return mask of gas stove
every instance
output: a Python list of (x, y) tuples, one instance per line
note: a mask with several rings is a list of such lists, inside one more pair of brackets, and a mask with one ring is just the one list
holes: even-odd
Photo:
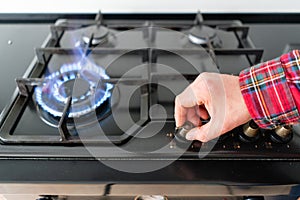
[[(194, 21), (105, 21), (100, 13), (94, 21), (74, 20), (58, 20), (56, 24), (51, 27), (51, 36), (46, 42), (45, 47), (36, 49), (37, 62), (28, 68), (28, 74), (21, 78), (16, 78), (19, 94), (3, 115), (1, 131), (1, 138), (4, 143), (15, 144), (81, 144), (83, 140), (79, 137), (79, 132), (83, 131), (83, 137), (93, 143), (122, 143), (138, 134), (142, 134), (153, 124), (169, 124), (171, 129), (162, 133), (170, 133), (174, 132), (173, 104), (175, 96), (179, 93), (202, 72), (229, 72), (231, 66), (245, 67), (259, 62), (263, 51), (255, 48), (247, 36), (248, 28), (237, 21), (213, 21), (206, 25), (200, 12)], [(96, 129), (99, 125), (103, 130), (98, 134)], [(36, 123), (33, 127), (32, 120)]]
[[(6, 169), (13, 168), (18, 172), (13, 176), (1, 175), (4, 181), (95, 181), (116, 183), (123, 182), (211, 183), (240, 184), (292, 184), (298, 182), (300, 178), (296, 173), (299, 166), (300, 145), (299, 128), (286, 126), (273, 130), (261, 130), (252, 121), (231, 131), (219, 138), (207, 143), (185, 141), (176, 130), (173, 114), (175, 96), (180, 93), (202, 72), (212, 72), (238, 75), (241, 70), (262, 61), (263, 50), (255, 47), (248, 34), (249, 28), (237, 20), (204, 20), (200, 13), (196, 14), (194, 20), (186, 19), (174, 20), (105, 19), (100, 12), (94, 20), (84, 19), (59, 19), (50, 28), (50, 33), (43, 45), (35, 50), (36, 57), (26, 71), (23, 77), (16, 77), (17, 88), (8, 105), (2, 111), (0, 121), (0, 157), (9, 164)], [(18, 167), (12, 164), (12, 160), (19, 162)]]

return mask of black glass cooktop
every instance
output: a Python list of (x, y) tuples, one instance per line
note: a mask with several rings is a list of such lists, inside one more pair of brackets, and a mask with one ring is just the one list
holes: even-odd
[[(173, 114), (175, 96), (181, 92), (202, 72), (238, 74), (240, 70), (261, 61), (263, 51), (255, 47), (248, 35), (249, 28), (238, 21), (205, 21), (199, 13), (194, 20), (104, 20), (100, 15), (94, 20), (58, 20), (50, 29), (51, 33), (42, 46), (36, 49), (36, 59), (28, 67), (23, 77), (16, 77), (17, 89), (10, 104), (2, 111), (0, 139), (3, 145), (24, 145), (22, 155), (35, 155), (37, 150), (42, 156), (53, 155), (60, 157), (71, 157), (90, 156), (83, 146), (95, 146), (103, 148), (100, 154), (93, 157), (117, 157), (121, 155), (130, 157), (159, 156), (165, 157), (192, 156), (199, 160), (199, 156), (237, 158), (295, 158), (295, 154), (299, 151), (298, 144), (299, 137), (297, 128), (286, 127), (279, 131), (257, 130), (254, 138), (246, 130), (247, 126), (237, 128), (211, 143), (203, 144), (199, 142), (182, 144), (174, 138), (175, 126)], [(113, 147), (116, 145), (127, 151), (121, 153)], [(280, 138), (282, 130), (289, 137)]]

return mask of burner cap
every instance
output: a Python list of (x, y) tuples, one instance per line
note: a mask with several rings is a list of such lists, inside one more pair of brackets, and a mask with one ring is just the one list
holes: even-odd
[[(78, 99), (80, 98), (87, 95), (87, 92), (88, 94), (90, 84), (85, 80), (79, 77), (76, 79), (71, 79), (64, 82), (59, 86), (58, 93), (62, 96), (66, 98), (70, 97), (68, 96), (74, 96), (72, 97)], [(76, 90), (73, 90), (73, 89), (75, 82), (76, 80)]]
[(59, 70), (44, 78), (45, 81), (43, 85), (35, 88), (35, 93), (36, 101), (43, 110), (47, 112), (56, 117), (61, 117), (68, 97), (72, 95), (72, 104), (70, 112), (68, 117), (79, 117), (93, 111), (97, 108), (109, 98), (111, 94), (110, 89), (112, 89), (112, 84), (105, 84), (101, 83), (101, 79), (107, 79), (109, 78), (105, 73), (104, 69), (99, 67), (92, 63), (80, 63), (69, 64), (62, 66)]
[(93, 38), (91, 44), (94, 46), (98, 45), (103, 42), (106, 41), (109, 31), (107, 27), (103, 26), (99, 26), (95, 25), (94, 26), (90, 26), (86, 28), (85, 27), (84, 33), (82, 39), (85, 44), (87, 44), (89, 43), (92, 36), (93, 34)]
[(207, 44), (208, 41), (216, 37), (216, 30), (208, 26), (200, 25), (195, 25), (195, 26), (191, 28), (189, 32), (189, 36), (188, 36), (190, 41), (195, 44), (199, 45), (203, 44)]

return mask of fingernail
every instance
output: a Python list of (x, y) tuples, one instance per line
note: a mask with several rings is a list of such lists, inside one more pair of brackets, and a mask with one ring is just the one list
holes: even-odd
[(186, 134), (186, 139), (189, 140), (194, 140), (195, 136), (195, 133), (191, 131)]

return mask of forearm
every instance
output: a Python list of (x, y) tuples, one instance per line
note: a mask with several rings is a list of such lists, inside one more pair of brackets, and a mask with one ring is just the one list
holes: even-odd
[(258, 125), (263, 128), (274, 128), (280, 125), (292, 124), (300, 122), (299, 110), (300, 108), (300, 51), (296, 50), (268, 62), (265, 62), (246, 69), (241, 72), (239, 77), (240, 83), (240, 88), (245, 102), (251, 116)]

